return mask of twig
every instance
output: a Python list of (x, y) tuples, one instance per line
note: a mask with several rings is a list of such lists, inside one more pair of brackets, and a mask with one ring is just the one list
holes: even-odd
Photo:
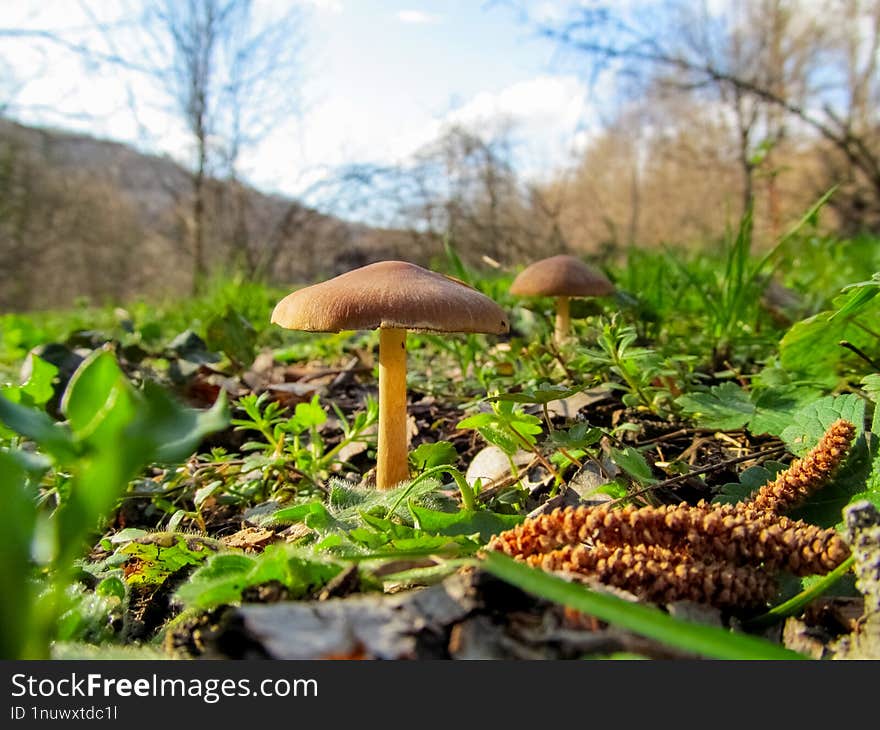
[(637, 448), (651, 444), (673, 440), (676, 438), (689, 435), (698, 435), (704, 433), (714, 433), (718, 429), (692, 428), (681, 428), (681, 429), (648, 439), (634, 443), (633, 447)]
[(624, 497), (612, 501), (608, 504), (613, 504), (654, 490), (671, 486), (686, 480), (691, 477), (698, 476), (725, 468), (725, 467), (748, 461), (771, 456), (785, 452), (787, 447), (783, 445), (779, 445), (764, 450), (726, 460), (683, 474), (679, 475), (645, 487)]
[(852, 343), (846, 340), (842, 340), (838, 344), (854, 353), (867, 363), (875, 370), (880, 371), (880, 365), (870, 357), (862, 350)]

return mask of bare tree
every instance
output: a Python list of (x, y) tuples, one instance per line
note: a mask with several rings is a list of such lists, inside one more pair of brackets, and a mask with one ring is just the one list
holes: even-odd
[(186, 127), (192, 143), (192, 190), (189, 227), (189, 249), (193, 263), (193, 289), (198, 290), (207, 272), (206, 214), (209, 178), (218, 178), (232, 183), (224, 188), (230, 208), (237, 213), (232, 236), (238, 260), (255, 269), (246, 220), (248, 213), (246, 196), (242, 194), (240, 163), (242, 152), (258, 143), (276, 124), (294, 114), (298, 107), (298, 88), (302, 42), (302, 16), (296, 6), (290, 6), (282, 16), (259, 17), (251, 0), (166, 0), (147, 6), (143, 18), (145, 56), (152, 75), (158, 82)]
[(880, 221), (880, 82), (877, 71), (880, 36), (880, 1), (832, 0), (821, 7), (796, 0), (758, 0), (748, 4), (669, 1), (632, 4), (595, 3), (574, 8), (566, 19), (541, 26), (543, 33), (589, 61), (592, 74), (612, 72), (635, 83), (640, 90), (659, 85), (679, 93), (720, 101), (730, 106), (739, 128), (744, 181), (744, 203), (751, 197), (755, 155), (762, 143), (769, 149), (794, 126), (825, 141), (858, 185), (867, 206)]

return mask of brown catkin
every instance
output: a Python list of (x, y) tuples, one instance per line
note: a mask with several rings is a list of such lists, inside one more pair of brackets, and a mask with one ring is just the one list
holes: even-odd
[(706, 603), (719, 607), (749, 607), (764, 604), (774, 596), (777, 590), (776, 578), (763, 569), (734, 567), (722, 562), (702, 562), (688, 554), (654, 546), (641, 545), (612, 547), (598, 545), (591, 549), (579, 545), (564, 547), (543, 555), (533, 555), (526, 561), (545, 570), (570, 572), (597, 580), (603, 584), (626, 590), (641, 598), (660, 603), (684, 600)]
[(770, 511), (778, 513), (787, 511), (827, 483), (847, 455), (852, 441), (856, 433), (856, 427), (848, 421), (841, 418), (831, 425), (814, 449), (801, 460), (796, 460), (773, 480), (760, 488), (754, 497), (742, 504), (744, 508)]
[(759, 490), (750, 501), (734, 505), (707, 503), (615, 508), (600, 506), (561, 509), (526, 520), (519, 525), (494, 537), (487, 546), (544, 569), (567, 571), (630, 591), (640, 597), (659, 602), (687, 599), (719, 606), (752, 606), (767, 602), (776, 591), (776, 574), (784, 570), (800, 576), (826, 573), (840, 565), (851, 553), (846, 543), (833, 529), (825, 529), (780, 515), (829, 481), (849, 450), (856, 428), (844, 419), (833, 423), (814, 450)]
[(763, 565), (769, 568), (783, 568), (799, 575), (829, 572), (848, 557), (848, 549), (840, 536), (835, 532), (770, 513), (742, 511), (733, 506), (701, 503), (695, 506), (686, 505), (614, 509), (599, 507), (558, 510), (526, 520), (516, 527), (492, 538), (488, 548), (523, 557), (547, 553), (566, 545), (585, 544), (601, 544), (612, 547), (638, 544), (686, 551), (694, 556), (726, 561), (734, 565)]

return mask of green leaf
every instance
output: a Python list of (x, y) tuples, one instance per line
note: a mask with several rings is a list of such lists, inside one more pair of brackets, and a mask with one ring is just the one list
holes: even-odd
[(96, 586), (95, 591), (96, 594), (103, 597), (114, 597), (121, 601), (125, 599), (125, 586), (122, 580), (115, 576), (111, 576), (104, 579)]
[(784, 464), (780, 462), (767, 460), (763, 465), (750, 467), (744, 470), (739, 476), (739, 482), (726, 483), (722, 486), (718, 495), (712, 499), (712, 503), (727, 503), (734, 504), (746, 500), (762, 486), (775, 478), (778, 473), (786, 468)]
[(463, 419), (458, 422), (457, 428), (464, 429), (479, 429), (495, 422), (494, 414), (482, 412), (474, 414)]
[(567, 430), (556, 430), (550, 434), (550, 439), (552, 443), (558, 447), (569, 449), (584, 449), (598, 442), (601, 438), (603, 434), (602, 430), (596, 427), (592, 427), (586, 422), (577, 423)]
[(308, 557), (285, 545), (271, 545), (261, 555), (249, 556), (238, 554), (219, 554), (212, 557), (189, 578), (176, 592), (175, 596), (187, 606), (202, 609), (212, 608), (222, 604), (240, 602), (243, 591), (250, 587), (276, 581), (285, 586), (294, 597), (300, 597), (324, 585), (342, 570), (342, 566), (333, 562)]
[(792, 424), (781, 432), (780, 437), (791, 451), (799, 456), (803, 456), (816, 446), (823, 435), (836, 420), (845, 419), (855, 426), (860, 436), (863, 432), (865, 401), (856, 394), (847, 394), (838, 396), (827, 396), (817, 400), (794, 413), (792, 417)]
[(23, 654), (29, 638), (33, 619), (35, 594), (32, 578), (31, 553), (37, 514), (35, 495), (27, 489), (28, 473), (23, 461), (15, 458), (14, 452), (0, 450), (0, 532), (4, 546), (0, 553), (0, 575), (3, 581), (0, 599), (0, 658), (5, 659), (17, 659)]
[(75, 438), (83, 441), (91, 436), (110, 418), (113, 424), (108, 430), (112, 431), (115, 425), (130, 418), (134, 410), (128, 401), (130, 396), (130, 385), (110, 352), (106, 350), (97, 350), (87, 357), (72, 376), (61, 402), (61, 409), (68, 421)]
[(31, 368), (27, 381), (17, 388), (24, 397), (21, 401), (24, 405), (43, 406), (54, 396), (54, 380), (58, 373), (58, 367), (31, 353), (25, 363)]
[(177, 402), (161, 387), (148, 381), (143, 389), (144, 405), (127, 430), (129, 437), (150, 445), (152, 453), (145, 455), (148, 461), (164, 463), (176, 463), (189, 457), (207, 435), (223, 430), (228, 426), (230, 417), (228, 403), (225, 391), (221, 390), (217, 399), (210, 409), (204, 411), (184, 407)]
[(803, 659), (803, 656), (760, 638), (702, 624), (695, 624), (679, 620), (651, 606), (635, 603), (573, 583), (517, 562), (511, 558), (496, 552), (489, 552), (484, 562), (485, 569), (497, 577), (536, 596), (559, 603), (635, 633), (688, 652), (710, 658), (732, 660), (758, 660)]
[(143, 538), (139, 538), (119, 548), (119, 552), (138, 562), (126, 571), (126, 581), (131, 584), (161, 585), (168, 576), (184, 567), (202, 563), (206, 557), (216, 551), (216, 546), (208, 541), (170, 533), (154, 533)]
[(409, 459), (416, 472), (421, 472), (433, 467), (444, 465), (451, 465), (456, 463), (458, 459), (458, 453), (455, 447), (451, 442), (445, 441), (439, 441), (431, 443), (423, 443), (410, 453)]
[(255, 558), (241, 554), (219, 554), (209, 559), (203, 566), (195, 571), (188, 581), (182, 584), (175, 593), (175, 597), (187, 606), (204, 609), (227, 603), (233, 603), (240, 599), (242, 590), (247, 587), (247, 576), (255, 564)]
[(539, 418), (516, 409), (516, 404), (509, 401), (498, 401), (492, 403), (493, 413), (478, 413), (461, 420), (458, 424), (458, 428), (472, 428), (477, 430), (487, 442), (496, 445), (510, 455), (521, 449), (535, 448), (537, 442), (535, 436), (541, 433), (543, 429)]
[(765, 613), (748, 621), (747, 626), (756, 628), (772, 624), (780, 621), (786, 617), (800, 614), (807, 605), (830, 589), (850, 571), (856, 559), (852, 555), (832, 571), (821, 577), (793, 597), (772, 608)]
[(293, 523), (302, 522), (312, 529), (323, 531), (338, 525), (336, 521), (321, 501), (314, 500), (309, 502), (291, 507), (283, 508), (273, 513), (273, 519), (282, 522), (289, 522)]
[(495, 513), (487, 510), (468, 511), (464, 510), (453, 513), (442, 512), (422, 507), (410, 502), (408, 506), (417, 528), (429, 533), (448, 536), (454, 536), (461, 535), (465, 536), (478, 535), (481, 542), (487, 542), (491, 537), (520, 523), (525, 517), (521, 515), (512, 515)]
[(793, 385), (785, 385), (764, 388), (750, 393), (734, 383), (726, 382), (712, 387), (706, 392), (691, 393), (679, 397), (676, 401), (683, 411), (703, 427), (724, 430), (732, 430), (745, 427), (754, 435), (772, 434), (777, 435), (792, 424), (792, 414), (816, 398), (814, 389)]
[(874, 404), (874, 409), (871, 426), (871, 432), (876, 436), (880, 437), (880, 374), (871, 374), (864, 377), (861, 382), (863, 389)]
[[(834, 310), (822, 312), (794, 324), (780, 341), (780, 363), (788, 371), (813, 380), (829, 388), (836, 386), (840, 376), (841, 365), (846, 358), (856, 367), (864, 367), (864, 363), (848, 350), (839, 345), (842, 340), (846, 340), (869, 354), (877, 349), (876, 338), (862, 326), (861, 322), (868, 323), (880, 319), (880, 299), (874, 298), (854, 315), (836, 317)], [(844, 306), (847, 297), (839, 297), (833, 301), (835, 305)]]
[(223, 314), (219, 314), (210, 319), (206, 328), (206, 337), (207, 345), (210, 349), (223, 351), (237, 365), (248, 365), (253, 361), (256, 347), (257, 333), (253, 326), (239, 313), (230, 307)]
[(791, 517), (803, 520), (825, 527), (841, 524), (842, 510), (852, 500), (861, 497), (870, 498), (871, 488), (869, 478), (872, 473), (872, 458), (864, 428), (865, 401), (856, 394), (847, 394), (838, 396), (828, 396), (820, 399), (793, 414), (793, 424), (782, 432), (780, 436), (791, 451), (799, 456), (803, 456), (813, 448), (831, 424), (842, 417), (856, 426), (857, 436), (847, 459), (837, 471), (831, 483), (809, 498), (806, 503), (792, 512)]
[(848, 297), (840, 307), (832, 316), (830, 321), (839, 318), (844, 318), (860, 312), (880, 291), (880, 272), (875, 272), (870, 280), (851, 284), (844, 288), (844, 291), (852, 290), (848, 295)]
[(684, 413), (692, 418), (703, 427), (724, 430), (733, 430), (744, 427), (755, 413), (755, 407), (746, 391), (734, 383), (726, 382), (710, 388), (708, 392), (698, 392), (682, 395), (676, 401)]
[(748, 430), (754, 435), (770, 434), (777, 436), (786, 428), (791, 425), (793, 413), (815, 399), (815, 393), (812, 389), (793, 386), (783, 386), (781, 387), (765, 389), (760, 392), (755, 400), (755, 412), (748, 422)]
[(615, 464), (631, 476), (640, 484), (644, 486), (655, 483), (659, 480), (653, 477), (652, 470), (642, 454), (635, 447), (626, 447), (621, 450), (612, 448), (611, 451), (612, 458)]
[(17, 433), (33, 441), (44, 451), (60, 463), (65, 464), (75, 459), (77, 454), (77, 448), (68, 429), (64, 426), (57, 423), (44, 411), (14, 403), (0, 394), (0, 421)]
[(309, 403), (300, 403), (296, 405), (294, 414), (288, 425), (291, 432), (296, 433), (300, 433), (309, 429), (318, 427), (325, 423), (327, 419), (326, 411), (321, 407), (318, 394), (315, 394)]

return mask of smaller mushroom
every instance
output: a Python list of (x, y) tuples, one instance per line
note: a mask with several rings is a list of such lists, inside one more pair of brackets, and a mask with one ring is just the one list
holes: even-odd
[(570, 297), (594, 297), (607, 296), (615, 291), (614, 285), (603, 273), (589, 266), (578, 258), (568, 255), (558, 255), (537, 261), (526, 268), (515, 278), (510, 288), (511, 293), (518, 296), (550, 296), (556, 298), (555, 340), (559, 345), (568, 337), (571, 329), (570, 318)]
[(376, 484), (379, 489), (388, 489), (409, 477), (406, 421), (407, 415), (406, 379), (406, 331), (481, 333), (504, 334), (509, 328), (507, 316), (495, 302), (467, 284), (413, 264), (400, 261), (382, 261), (350, 271), (330, 280), (295, 291), (284, 298), (275, 307), (270, 321), (288, 329), (324, 332), (379, 329), (379, 412)]

